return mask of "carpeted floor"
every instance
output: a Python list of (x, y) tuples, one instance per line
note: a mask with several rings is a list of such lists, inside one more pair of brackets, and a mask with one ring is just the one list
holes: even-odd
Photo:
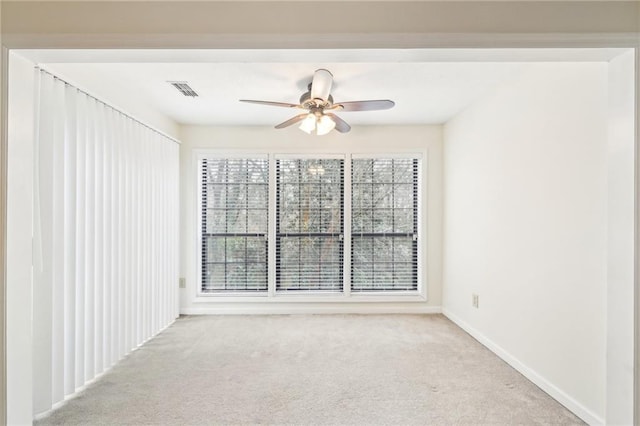
[(191, 316), (179, 318), (176, 323), (129, 356), (75, 398), (35, 424), (130, 425), (156, 424), (179, 425), (230, 424), (348, 424), (353, 425), (396, 424), (401, 425), (498, 424), (502, 425), (533, 424), (583, 424), (578, 418), (502, 361), (442, 315), (293, 315), (289, 316)]

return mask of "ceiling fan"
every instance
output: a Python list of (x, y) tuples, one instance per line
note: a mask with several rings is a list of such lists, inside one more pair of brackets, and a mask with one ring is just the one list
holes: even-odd
[(301, 122), (299, 128), (309, 134), (325, 135), (335, 128), (338, 132), (345, 133), (350, 132), (351, 126), (332, 112), (337, 111), (369, 111), (390, 109), (396, 104), (390, 100), (376, 100), (341, 102), (334, 102), (331, 92), (333, 81), (333, 76), (327, 69), (317, 69), (314, 74), (312, 81), (308, 86), (308, 90), (300, 98), (299, 104), (254, 100), (239, 100), (243, 102), (291, 108), (303, 109), (308, 111), (275, 126), (276, 129), (282, 129)]

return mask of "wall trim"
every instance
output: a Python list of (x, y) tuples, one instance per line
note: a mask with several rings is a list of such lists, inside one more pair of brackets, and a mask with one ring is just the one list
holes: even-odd
[(0, 424), (7, 424), (7, 383), (6, 364), (7, 358), (6, 341), (7, 333), (6, 310), (7, 279), (6, 270), (7, 248), (7, 200), (8, 152), (8, 58), (9, 50), (0, 43), (0, 239), (1, 243), (0, 248)]
[(233, 48), (242, 49), (277, 49), (378, 48), (399, 49), (422, 48), (566, 48), (574, 47), (603, 48), (632, 48), (637, 46), (637, 33), (629, 32), (615, 33), (484, 33), (426, 33), (420, 34), (410, 33), (334, 34), (316, 34), (277, 35), (265, 33), (253, 35), (239, 34), (147, 34), (141, 35), (123, 34), (79, 34), (75, 33), (55, 34), (5, 33), (2, 38), (4, 45), (12, 49), (57, 48), (98, 48), (115, 49), (127, 44), (128, 48), (199, 49)]
[(410, 306), (386, 305), (373, 306), (369, 305), (345, 306), (341, 304), (251, 304), (239, 304), (219, 305), (213, 305), (197, 307), (181, 308), (180, 315), (279, 315), (302, 314), (438, 314), (442, 313), (442, 306)]
[[(637, 44), (634, 50), (635, 61), (634, 74), (635, 96), (635, 117), (634, 124), (635, 138), (634, 145), (635, 149), (634, 168), (634, 192), (635, 196), (634, 205), (634, 304), (634, 328), (633, 332), (634, 344), (634, 391), (633, 399), (634, 403), (633, 416), (634, 424), (640, 424), (640, 254), (640, 198), (639, 194), (640, 184), (640, 36)], [(640, 33), (640, 12), (638, 15), (638, 30)]]
[(469, 334), (480, 343), (499, 357), (549, 395), (590, 425), (605, 425), (605, 419), (600, 417), (581, 404), (530, 367), (525, 364), (483, 334), (446, 308), (442, 308), (442, 314)]

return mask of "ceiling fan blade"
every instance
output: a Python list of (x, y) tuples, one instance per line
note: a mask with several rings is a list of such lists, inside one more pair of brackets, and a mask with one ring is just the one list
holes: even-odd
[(315, 71), (311, 86), (311, 99), (322, 99), (323, 101), (327, 101), (329, 97), (331, 91), (333, 76), (328, 70), (324, 69), (319, 69)]
[(290, 119), (275, 126), (276, 129), (280, 129), (288, 127), (301, 121), (306, 118), (309, 114), (304, 113), (306, 114), (300, 114)]
[(341, 133), (346, 133), (350, 131), (351, 129), (350, 125), (347, 123), (342, 119), (336, 115), (331, 113), (325, 113), (325, 115), (330, 117), (335, 123), (336, 124), (335, 129)]
[(396, 104), (390, 100), (369, 100), (367, 101), (362, 101), (344, 102), (336, 103), (334, 106), (344, 111), (363, 111), (384, 110), (392, 108)]
[(240, 102), (252, 103), (257, 104), (265, 105), (282, 107), (295, 108), (301, 108), (301, 106), (297, 104), (286, 103), (269, 101), (251, 100), (247, 100), (241, 99)]

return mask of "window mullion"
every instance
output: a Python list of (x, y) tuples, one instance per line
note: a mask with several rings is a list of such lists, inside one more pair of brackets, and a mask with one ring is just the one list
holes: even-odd
[(351, 253), (352, 209), (352, 187), (351, 164), (352, 160), (351, 156), (347, 156), (344, 163), (343, 188), (343, 255), (343, 291), (345, 297), (351, 297)]
[(276, 171), (277, 173), (276, 162), (272, 153), (269, 159), (269, 175), (268, 198), (268, 209), (269, 213), (268, 224), (268, 236), (267, 240), (268, 250), (268, 259), (267, 263), (268, 275), (268, 296), (271, 297), (275, 296), (276, 282), (276, 247), (277, 243), (276, 238), (277, 218), (277, 193), (278, 189), (276, 181)]
[[(225, 190), (225, 233), (229, 233), (228, 229), (229, 213), (229, 190), (228, 186), (229, 182), (229, 166), (227, 162), (225, 165), (225, 183), (226, 181)], [(225, 237), (224, 244), (224, 289), (227, 290), (228, 288), (228, 283), (227, 279), (228, 275), (228, 237)]]

